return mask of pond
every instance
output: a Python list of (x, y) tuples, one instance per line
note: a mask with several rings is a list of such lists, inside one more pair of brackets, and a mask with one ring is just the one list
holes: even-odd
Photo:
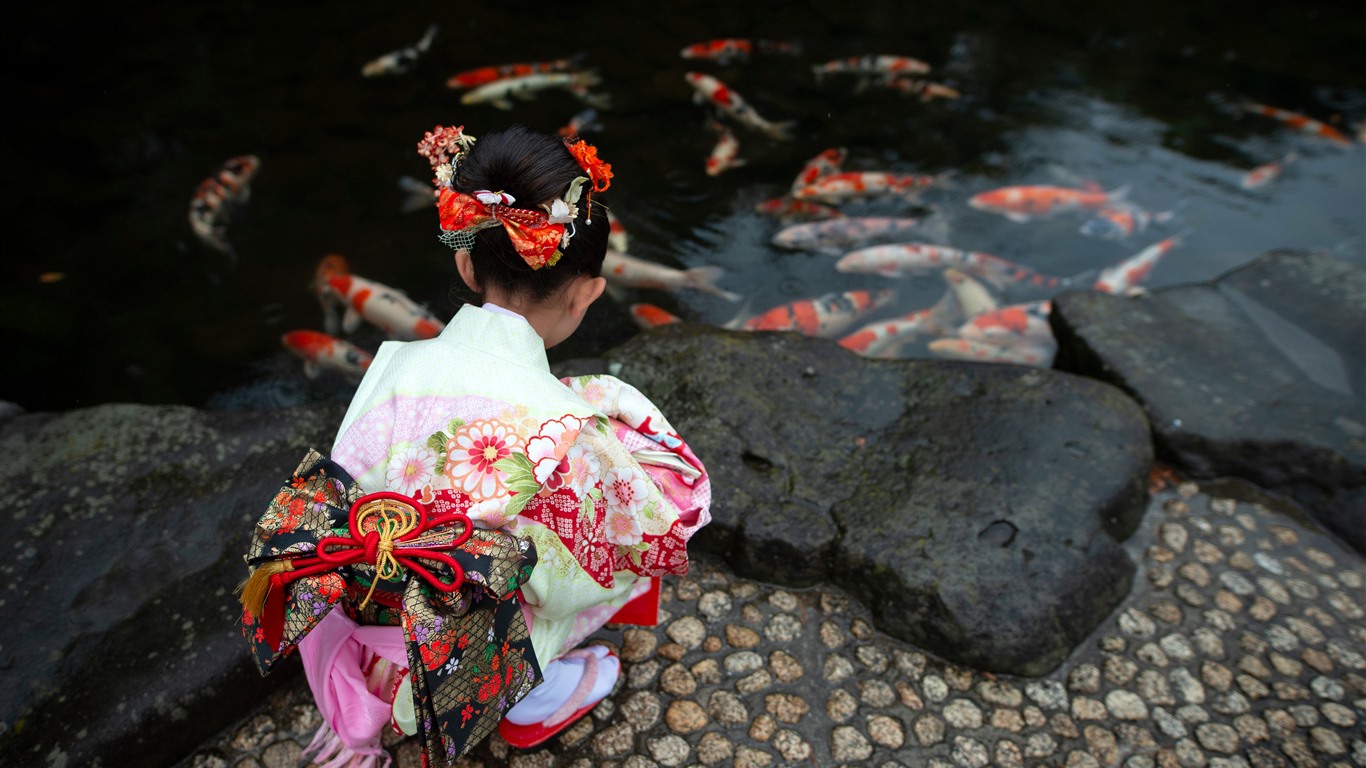
[[(586, 106), (568, 90), (550, 90), (503, 110), (488, 104), (463, 105), (447, 78), (480, 66), (571, 57), (600, 77), (598, 126), (583, 131), (616, 173), (606, 200), (629, 236), (629, 255), (673, 268), (720, 267), (718, 285), (738, 301), (702, 291), (621, 287), (595, 307), (579, 336), (551, 351), (552, 360), (593, 356), (637, 332), (628, 306), (652, 303), (686, 320), (725, 326), (785, 303), (840, 291), (892, 289), (879, 318), (933, 306), (948, 289), (938, 270), (900, 277), (836, 271), (837, 255), (786, 250), (770, 243), (783, 224), (755, 206), (786, 193), (807, 160), (830, 148), (847, 149), (843, 170), (943, 176), (916, 199), (881, 197), (839, 205), (848, 216), (930, 217), (922, 241), (990, 254), (1088, 288), (1099, 273), (1167, 237), (1184, 236), (1141, 283), (1146, 289), (1215, 277), (1278, 247), (1325, 249), (1366, 266), (1366, 162), (1358, 126), (1366, 117), (1366, 11), (1332, 3), (1270, 4), (1256, 11), (1213, 3), (920, 5), (876, 0), (849, 6), (824, 3), (690, 3), (643, 17), (638, 6), (595, 2), (518, 8), (488, 3), (375, 10), (367, 4), (147, 4), (93, 15), (52, 3), (19, 11), (10, 33), (11, 121), (4, 206), (19, 240), (4, 264), (0, 317), (16, 361), (4, 368), (0, 397), (32, 410), (57, 410), (118, 401), (235, 409), (347, 400), (355, 384), (335, 372), (309, 379), (280, 341), (286, 331), (324, 327), (310, 284), (320, 258), (341, 253), (357, 274), (403, 291), (445, 320), (459, 306), (450, 250), (439, 242), (434, 211), (405, 211), (400, 179), (429, 174), (414, 145), (433, 126), (463, 124), (472, 135), (515, 121), (553, 132)], [(1171, 215), (1120, 241), (1082, 234), (1090, 210), (1018, 222), (968, 204), (973, 195), (1014, 184), (1118, 191), (1144, 211)], [(790, 139), (774, 138), (728, 119), (745, 163), (713, 176), (704, 167), (718, 136), (684, 76), (690, 71), (718, 77), (770, 121), (793, 121)], [(186, 216), (191, 196), (227, 159), (247, 153), (261, 159), (248, 201), (236, 209), (225, 234), (233, 253), (214, 251), (194, 235)], [(924, 78), (951, 87), (960, 97), (925, 99), (847, 74), (815, 75), (824, 62), (866, 55), (911, 56), (931, 66)], [(683, 59), (685, 45), (726, 37), (793, 43), (797, 50), (755, 52), (746, 62)], [(1239, 107), (1246, 101), (1270, 105), (1321, 120), (1352, 139), (1346, 148)], [(362, 77), (367, 61), (417, 42), (431, 25), (438, 27), (429, 49), (409, 73)], [(990, 291), (999, 305), (1045, 299), (1060, 289), (1008, 284)], [(1246, 171), (1295, 153), (1281, 178), (1249, 191), (1240, 184)], [(383, 335), (364, 326), (347, 338), (373, 352)], [(903, 356), (934, 355), (923, 340), (900, 349)]]

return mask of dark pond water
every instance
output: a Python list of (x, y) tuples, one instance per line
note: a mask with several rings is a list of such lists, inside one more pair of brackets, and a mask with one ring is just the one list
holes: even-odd
[[(629, 233), (632, 255), (677, 267), (718, 265), (727, 271), (720, 285), (745, 297), (751, 312), (833, 290), (889, 286), (899, 289), (890, 314), (930, 305), (946, 290), (939, 275), (900, 280), (835, 273), (832, 257), (782, 251), (768, 245), (779, 223), (754, 212), (755, 202), (784, 193), (805, 160), (829, 147), (848, 147), (847, 169), (954, 174), (954, 187), (926, 194), (947, 223), (947, 242), (1064, 276), (1111, 265), (1178, 230), (1193, 232), (1149, 277), (1148, 288), (1211, 278), (1276, 247), (1323, 248), (1365, 264), (1366, 158), (1354, 127), (1366, 117), (1366, 9), (1359, 4), (1093, 3), (915, 4), (878, 0), (858, 3), (695, 3), (655, 6), (597, 3), (512, 6), (504, 3), (420, 4), (146, 3), (131, 8), (50, 4), (14, 12), (6, 35), (9, 79), (4, 205), (11, 241), (0, 287), (0, 321), (12, 354), (0, 377), (0, 396), (31, 409), (61, 409), (122, 400), (238, 409), (347, 398), (353, 385), (333, 374), (310, 381), (279, 342), (286, 330), (322, 327), (321, 312), (306, 287), (324, 254), (343, 253), (356, 273), (400, 289), (446, 318), (456, 310), (449, 250), (437, 241), (434, 212), (403, 213), (399, 177), (427, 175), (414, 143), (435, 124), (464, 124), (473, 135), (515, 121), (554, 131), (584, 106), (567, 92), (549, 92), (506, 111), (462, 104), (444, 82), (455, 72), (485, 65), (581, 55), (613, 102), (589, 137), (616, 171), (609, 203)], [(1085, 179), (1108, 189), (1130, 184), (1129, 199), (1153, 211), (1178, 208), (1178, 220), (1118, 243), (1082, 236), (1078, 215), (1020, 224), (967, 207), (971, 194), (1007, 184), (1075, 184)], [(744, 166), (711, 178), (702, 169), (715, 138), (682, 75), (690, 69), (715, 74), (773, 120), (796, 120), (793, 140), (777, 141), (737, 127)], [(724, 324), (740, 307), (705, 293), (632, 290), (598, 306), (581, 334), (552, 353), (552, 358), (590, 356), (636, 331), (624, 308), (634, 300), (660, 305), (690, 320)], [(192, 235), (186, 216), (190, 194), (226, 159), (246, 152), (262, 158), (250, 199), (228, 227), (236, 259), (207, 248)], [(963, 98), (926, 103), (881, 88), (856, 92), (853, 78), (814, 79), (812, 65), (861, 54), (902, 54), (927, 61)], [(803, 53), (722, 65), (680, 59), (685, 44), (727, 36), (800, 41)], [(1349, 150), (1304, 137), (1271, 120), (1227, 108), (1244, 99), (1275, 105), (1328, 122), (1354, 137)], [(368, 79), (359, 70), (373, 57), (415, 42), (433, 22), (440, 26), (430, 53), (407, 75)], [(1243, 172), (1295, 150), (1299, 159), (1279, 181), (1251, 193), (1238, 186)], [(882, 200), (847, 206), (849, 214), (912, 215), (905, 202)], [(372, 350), (381, 340), (372, 330), (351, 338)], [(1048, 296), (1006, 291), (1003, 303)]]

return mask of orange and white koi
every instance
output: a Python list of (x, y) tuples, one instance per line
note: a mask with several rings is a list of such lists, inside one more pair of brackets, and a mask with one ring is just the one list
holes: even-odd
[(929, 64), (911, 57), (891, 55), (869, 55), (834, 60), (812, 67), (818, 81), (825, 75), (837, 73), (849, 73), (863, 75), (878, 75), (889, 79), (904, 75), (928, 73), (931, 69)]
[(260, 159), (254, 155), (240, 155), (227, 160), (215, 174), (200, 183), (189, 204), (189, 222), (194, 233), (202, 242), (223, 253), (232, 254), (232, 248), (226, 240), (226, 227), (236, 205), (246, 203), (250, 196), (250, 184), (260, 166)]
[(835, 270), (847, 273), (872, 273), (894, 278), (952, 267), (968, 271), (1000, 289), (1012, 284), (1044, 288), (1064, 287), (1070, 283), (1069, 279), (1042, 274), (1030, 268), (987, 253), (974, 252), (925, 243), (901, 243), (869, 247), (849, 252), (836, 262)]
[(462, 96), (461, 103), (467, 105), (486, 103), (499, 109), (510, 110), (514, 107), (511, 98), (529, 99), (540, 91), (559, 88), (567, 90), (591, 106), (603, 107), (607, 105), (607, 97), (590, 93), (589, 89), (602, 81), (594, 71), (540, 73), (501, 79), (474, 88)]
[(456, 90), (474, 88), (503, 79), (537, 74), (568, 71), (576, 65), (577, 57), (571, 57), (542, 62), (518, 63), (488, 66), (460, 72), (450, 77), (446, 83), (447, 88)]
[(706, 161), (705, 168), (707, 175), (716, 176), (725, 171), (746, 164), (745, 160), (738, 158), (739, 143), (731, 130), (719, 122), (713, 122), (712, 127), (718, 134), (718, 140)]
[(1240, 184), (1244, 190), (1251, 190), (1263, 187), (1278, 179), (1297, 158), (1297, 152), (1291, 151), (1284, 158), (1256, 167), (1242, 176)]
[(628, 244), (628, 234), (625, 228), (617, 218), (609, 211), (607, 215), (609, 224), (609, 233), (608, 237), (610, 250), (625, 253), (629, 251)]
[(565, 138), (574, 139), (578, 137), (580, 133), (591, 130), (596, 131), (602, 130), (602, 125), (597, 122), (598, 113), (596, 109), (588, 108), (572, 116), (567, 124), (558, 129), (558, 135)]
[(774, 123), (764, 118), (736, 92), (715, 77), (698, 72), (687, 72), (684, 79), (695, 89), (694, 98), (700, 103), (709, 103), (723, 114), (729, 116), (748, 127), (758, 130), (776, 139), (789, 139), (793, 123), (789, 121)]
[(887, 195), (901, 195), (915, 200), (921, 191), (943, 181), (948, 175), (900, 175), (887, 172), (839, 172), (823, 176), (808, 184), (793, 190), (792, 195), (795, 199), (835, 204), (854, 199)]
[(1267, 105), (1251, 102), (1243, 102), (1242, 108), (1251, 113), (1266, 116), (1280, 121), (1290, 127), (1303, 133), (1325, 139), (1343, 147), (1351, 146), (1351, 141), (1345, 134), (1333, 127), (1302, 114)]
[(655, 305), (646, 303), (635, 303), (630, 305), (629, 312), (632, 318), (641, 328), (646, 329), (681, 322), (681, 318)]
[(831, 338), (841, 334), (861, 317), (883, 306), (892, 299), (893, 292), (887, 289), (834, 292), (815, 298), (799, 300), (775, 307), (745, 321), (740, 326), (743, 330), (762, 331), (796, 331), (804, 335)]
[(724, 270), (716, 266), (704, 266), (685, 269), (678, 269), (648, 261), (609, 249), (603, 261), (602, 274), (609, 283), (627, 287), (664, 290), (685, 289), (695, 289), (715, 295), (730, 301), (738, 301), (744, 297), (720, 288), (715, 284), (724, 274)]
[(957, 335), (962, 338), (1006, 345), (1021, 344), (1044, 346), (1055, 342), (1048, 318), (1051, 309), (1051, 301), (1043, 300), (1006, 306), (974, 316), (957, 329)]
[(968, 202), (975, 209), (1002, 215), (1015, 222), (1024, 222), (1061, 213), (1082, 210), (1095, 210), (1124, 199), (1129, 189), (1127, 185), (1108, 192), (1096, 189), (1085, 189), (1042, 185), (1002, 187), (971, 196)]
[(955, 297), (965, 317), (970, 320), (982, 314), (996, 311), (1000, 305), (983, 286), (963, 271), (951, 267), (944, 270), (943, 275)]
[(902, 93), (916, 95), (925, 103), (937, 98), (956, 100), (962, 97), (958, 90), (945, 85), (927, 80), (901, 77), (888, 80), (887, 86)]
[(437, 25), (431, 25), (423, 36), (416, 44), (383, 55), (368, 62), (361, 68), (361, 74), (365, 77), (373, 77), (406, 73), (414, 67), (422, 55), (429, 50), (438, 29)]
[(843, 337), (838, 342), (841, 346), (868, 357), (894, 357), (900, 348), (925, 335), (945, 335), (951, 330), (941, 303), (933, 307), (919, 310), (894, 318), (874, 321)]
[(1083, 223), (1079, 229), (1080, 233), (1087, 236), (1110, 240), (1123, 240), (1146, 229), (1150, 223), (1164, 224), (1172, 220), (1176, 214), (1175, 209), (1162, 212), (1152, 212), (1125, 200), (1118, 200), (1103, 206), (1096, 211), (1095, 216)]
[(752, 40), (741, 38), (723, 38), (692, 44), (681, 49), (680, 56), (686, 59), (704, 59), (723, 64), (747, 60), (751, 54), (757, 51), (764, 53), (780, 53), (794, 55), (801, 52), (801, 47), (798, 43), (785, 41)]
[(928, 345), (929, 350), (939, 356), (954, 359), (982, 362), (1011, 363), (1043, 367), (1050, 366), (1056, 349), (1048, 346), (1035, 346), (1027, 344), (998, 344), (987, 341), (957, 337), (947, 337), (931, 341)]
[(833, 207), (806, 200), (798, 200), (788, 196), (763, 200), (755, 206), (756, 212), (763, 214), (777, 217), (784, 223), (799, 219), (815, 220), (839, 218), (844, 217), (844, 213)]
[(840, 172), (847, 157), (847, 150), (843, 148), (830, 148), (808, 160), (792, 183), (791, 191), (794, 193), (799, 189), (807, 186), (826, 176)]
[(373, 361), (373, 355), (352, 343), (325, 333), (309, 330), (295, 330), (283, 334), (281, 338), (282, 345), (289, 351), (304, 361), (304, 374), (310, 378), (315, 378), (324, 370), (333, 370), (354, 379), (360, 377)]
[(325, 281), (332, 291), (345, 300), (348, 306), (342, 320), (342, 329), (348, 333), (354, 331), (362, 319), (378, 327), (392, 338), (403, 340), (435, 338), (446, 326), (431, 313), (399, 291), (379, 283), (349, 273), (328, 276)]
[(1182, 240), (1191, 230), (1186, 231), (1150, 246), (1116, 265), (1102, 270), (1093, 287), (1097, 290), (1113, 294), (1126, 294), (1131, 295), (1139, 291), (1138, 284), (1147, 278), (1153, 269), (1164, 256), (1180, 244)]
[(336, 335), (340, 330), (341, 316), (345, 308), (345, 301), (330, 287), (329, 278), (350, 274), (349, 263), (343, 255), (333, 253), (325, 256), (316, 265), (311, 289), (318, 301), (324, 318), (324, 328), (328, 334)]
[(773, 245), (788, 249), (840, 254), (877, 240), (901, 238), (922, 231), (926, 220), (921, 218), (863, 217), (845, 217), (836, 219), (790, 225), (777, 232), (770, 240)]

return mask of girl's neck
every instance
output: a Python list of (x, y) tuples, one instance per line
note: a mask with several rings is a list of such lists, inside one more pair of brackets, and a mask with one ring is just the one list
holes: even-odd
[[(517, 314), (527, 321), (544, 343), (553, 338), (563, 319), (564, 311), (491, 289), (484, 292), (482, 299), (485, 304), (491, 304)], [(546, 343), (546, 349), (550, 348), (554, 344)]]

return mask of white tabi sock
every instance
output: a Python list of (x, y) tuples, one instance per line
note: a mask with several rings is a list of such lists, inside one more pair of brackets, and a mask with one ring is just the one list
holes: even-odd
[[(584, 675), (585, 661), (580, 658), (562, 658), (549, 662), (543, 670), (543, 681), (505, 714), (504, 718), (515, 725), (530, 725), (540, 723), (561, 708), (570, 697)], [(586, 647), (597, 659), (597, 677), (584, 702), (584, 706), (592, 706), (609, 694), (615, 684), (620, 672), (620, 665), (617, 658), (608, 655), (606, 646), (594, 645)]]

